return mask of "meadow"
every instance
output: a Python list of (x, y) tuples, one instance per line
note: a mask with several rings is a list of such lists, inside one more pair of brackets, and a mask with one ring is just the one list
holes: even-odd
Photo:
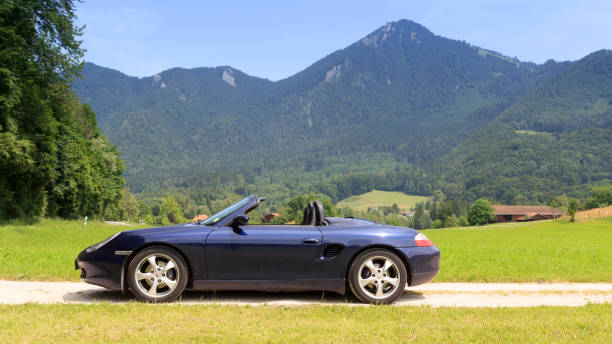
[(156, 305), (131, 303), (119, 305), (102, 303), (86, 305), (79, 304), (47, 305), (0, 305), (0, 341), (16, 343), (27, 342), (53, 343), (64, 342), (99, 343), (118, 342), (159, 343), (213, 343), (217, 342), (230, 343), (361, 343), (365, 342), (464, 343), (482, 342), (491, 343), (559, 342), (609, 343), (612, 320), (612, 304), (592, 304), (582, 307), (486, 308), (446, 308), (375, 306), (367, 307), (321, 306), (280, 307), (276, 306), (198, 305)]
[[(208, 304), (204, 305), (184, 305), (177, 303), (166, 305), (143, 304), (131, 301), (126, 303), (0, 305), (0, 341), (53, 343), (60, 342), (102, 343), (115, 342), (143, 342), (152, 343), (183, 342), (232, 343), (255, 342), (348, 343), (372, 341), (381, 342), (444, 342), (463, 343), (570, 342), (609, 343), (612, 320), (612, 304), (592, 304), (580, 307), (484, 308), (370, 306), (366, 307), (329, 306), (325, 305), (291, 307)], [(563, 221), (514, 224), (497, 224), (481, 227), (450, 228), (424, 231), (442, 250), (441, 272), (435, 281), (462, 281), (515, 282), (538, 281), (612, 282), (612, 217), (576, 224)], [(35, 225), (11, 224), (0, 226), (0, 279), (78, 280), (78, 272), (73, 270), (73, 259), (81, 249), (118, 231), (135, 228), (94, 222), (84, 226), (81, 222), (43, 219)]]
[[(496, 224), (480, 227), (449, 228), (423, 231), (441, 250), (441, 270), (434, 282), (460, 281), (465, 282), (526, 282), (549, 281), (578, 282), (612, 282), (612, 218), (603, 218), (579, 223), (570, 223), (562, 220), (525, 223), (514, 223)], [(118, 231), (132, 229), (138, 227), (113, 226), (98, 222), (90, 223), (86, 226), (78, 221), (44, 219), (33, 225), (12, 224), (0, 226), (0, 279), (17, 280), (79, 280), (79, 273), (73, 269), (74, 259), (82, 249), (107, 237)]]
[(140, 227), (109, 225), (102, 222), (88, 222), (87, 226), (80, 221), (42, 219), (37, 224), (21, 224), (17, 222), (0, 226), (0, 274), (0, 279), (19, 280), (44, 280), (48, 281), (63, 280), (79, 280), (80, 273), (74, 269), (74, 260), (80, 251), (93, 244), (103, 240), (116, 232)]
[(535, 222), (494, 224), (481, 227), (465, 227), (427, 230), (423, 231), (441, 250), (441, 271), (434, 281), (443, 282), (556, 282), (612, 282), (612, 218), (608, 217), (580, 223), (572, 223), (560, 220)]
[(415, 204), (419, 202), (425, 202), (431, 199), (431, 197), (411, 195), (406, 194), (402, 192), (395, 192), (374, 190), (367, 193), (349, 197), (338, 202), (336, 206), (339, 208), (349, 208), (358, 211), (367, 211), (368, 208), (375, 208), (383, 206), (391, 206), (396, 203), (400, 209), (408, 210), (414, 208)]

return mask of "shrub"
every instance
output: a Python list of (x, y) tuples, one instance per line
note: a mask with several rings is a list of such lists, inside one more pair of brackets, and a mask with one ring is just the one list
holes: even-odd
[(468, 214), (468, 220), (471, 225), (483, 225), (494, 221), (495, 217), (494, 216), (493, 209), (491, 204), (488, 200), (484, 199), (478, 199), (471, 205)]
[(469, 225), (469, 223), (466, 216), (460, 216), (457, 220), (457, 226), (464, 227)]

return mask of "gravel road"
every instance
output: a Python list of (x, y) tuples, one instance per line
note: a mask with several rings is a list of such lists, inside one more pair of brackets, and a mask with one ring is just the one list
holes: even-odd
[[(612, 302), (612, 283), (430, 283), (420, 286), (406, 289), (405, 294), (394, 304), (402, 306), (415, 306), (426, 305), (436, 307), (445, 306), (468, 307), (525, 307), (546, 305), (553, 306), (580, 306), (590, 303)], [(123, 296), (121, 292), (115, 292), (81, 282), (45, 282), (23, 281), (0, 281), (0, 304), (46, 303), (95, 303), (99, 302), (122, 303), (130, 302), (130, 298)], [(205, 304), (216, 303), (220, 304), (279, 305), (345, 304), (355, 306), (362, 305), (350, 298), (333, 293), (312, 292), (294, 293), (262, 292), (204, 292), (186, 291), (179, 303), (188, 304)]]

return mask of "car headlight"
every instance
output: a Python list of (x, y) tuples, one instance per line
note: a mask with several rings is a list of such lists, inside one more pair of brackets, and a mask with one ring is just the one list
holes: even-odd
[(119, 232), (102, 241), (87, 248), (86, 251), (87, 252), (92, 252), (97, 250), (105, 245), (111, 241), (115, 238), (120, 234), (123, 232)]

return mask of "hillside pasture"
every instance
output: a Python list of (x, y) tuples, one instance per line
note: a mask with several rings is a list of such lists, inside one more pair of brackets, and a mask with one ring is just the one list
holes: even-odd
[[(577, 212), (575, 216), (576, 221), (587, 221), (595, 218), (608, 217), (612, 216), (612, 205), (606, 207), (590, 209), (588, 210)], [(566, 219), (570, 217), (565, 216)]]
[(356, 211), (367, 211), (368, 208), (377, 208), (383, 206), (391, 206), (396, 203), (401, 210), (408, 210), (414, 208), (415, 204), (419, 202), (426, 202), (432, 198), (425, 196), (410, 195), (400, 192), (392, 192), (386, 191), (374, 190), (364, 194), (349, 197), (340, 201), (335, 205), (339, 208), (349, 208)]

